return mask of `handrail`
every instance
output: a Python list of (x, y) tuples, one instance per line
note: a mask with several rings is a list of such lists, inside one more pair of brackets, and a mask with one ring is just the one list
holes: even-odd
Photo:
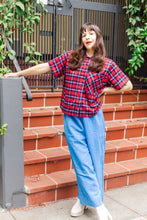
[[(24, 76), (20, 77), (22, 78), (22, 82), (24, 89), (25, 87), (27, 101), (32, 101), (32, 95), (28, 85)], [(18, 72), (21, 71), (20, 67), (15, 56), (13, 54), (13, 62), (15, 66), (15, 67)], [(8, 41), (7, 40), (6, 44), (8, 51), (11, 50), (12, 50), (12, 49)]]

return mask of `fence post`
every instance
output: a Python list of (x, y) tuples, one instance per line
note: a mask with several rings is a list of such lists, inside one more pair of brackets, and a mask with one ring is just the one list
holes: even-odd
[(0, 204), (4, 209), (11, 210), (9, 209), (14, 208), (25, 207), (24, 181), (24, 167), (23, 144), (23, 117), (22, 94), (22, 78), (0, 78), (0, 125), (7, 123), (8, 125), (6, 134), (0, 136)]

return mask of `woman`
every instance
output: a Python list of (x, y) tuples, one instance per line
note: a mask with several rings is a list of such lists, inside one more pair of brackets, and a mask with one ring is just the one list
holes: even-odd
[(105, 144), (105, 126), (102, 109), (102, 104), (99, 99), (103, 93), (114, 93), (132, 90), (132, 85), (129, 79), (119, 68), (113, 61), (105, 57), (105, 49), (101, 32), (97, 26), (93, 24), (84, 24), (81, 28), (79, 40), (79, 45), (76, 51), (69, 51), (50, 61), (48, 63), (40, 64), (20, 72), (7, 74), (6, 77), (14, 77), (40, 74), (51, 71), (56, 78), (64, 75), (64, 79), (61, 102), (61, 108), (64, 114), (64, 129), (67, 142), (73, 163), (77, 178), (78, 188), (78, 198), (75, 204), (71, 210), (71, 216), (79, 216), (83, 214), (86, 206), (91, 206), (95, 208), (99, 220), (111, 220), (112, 216), (103, 204), (104, 190), (104, 166)]

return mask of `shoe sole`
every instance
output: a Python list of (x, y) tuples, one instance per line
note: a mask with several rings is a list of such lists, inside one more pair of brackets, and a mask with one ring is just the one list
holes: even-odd
[(88, 209), (88, 207), (86, 205), (82, 211), (77, 213), (72, 213), (71, 211), (71, 216), (74, 217), (78, 217), (84, 214), (84, 210)]

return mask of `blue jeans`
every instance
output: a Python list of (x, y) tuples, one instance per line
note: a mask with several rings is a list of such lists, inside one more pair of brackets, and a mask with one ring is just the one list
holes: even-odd
[(104, 193), (104, 167), (105, 145), (105, 124), (102, 109), (102, 107), (95, 116), (91, 117), (81, 117), (71, 116), (64, 114), (64, 126), (65, 134), (72, 160), (77, 178), (78, 190), (78, 198), (80, 199), (80, 203), (88, 206), (97, 207), (101, 205), (103, 201)]

